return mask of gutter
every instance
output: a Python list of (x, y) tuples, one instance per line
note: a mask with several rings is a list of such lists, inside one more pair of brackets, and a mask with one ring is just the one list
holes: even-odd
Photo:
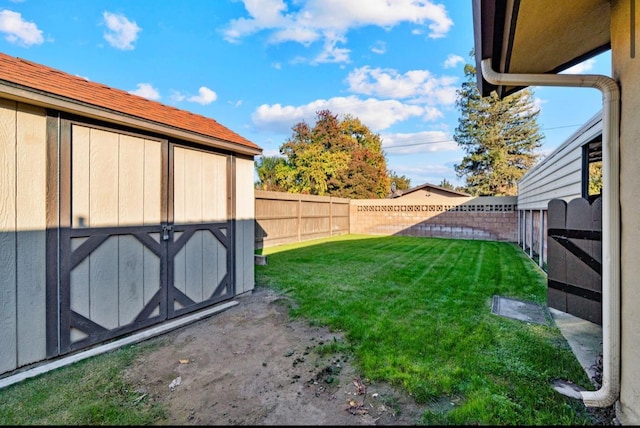
[(486, 81), (494, 85), (515, 86), (591, 87), (600, 90), (603, 95), (603, 128), (602, 133), (603, 155), (603, 174), (602, 253), (603, 360), (602, 387), (596, 391), (581, 391), (582, 400), (587, 407), (607, 407), (618, 401), (620, 390), (620, 231), (619, 164), (620, 106), (620, 91), (616, 82), (607, 76), (601, 75), (535, 74), (498, 73), (491, 69), (491, 58), (482, 60), (481, 64), (482, 74)]

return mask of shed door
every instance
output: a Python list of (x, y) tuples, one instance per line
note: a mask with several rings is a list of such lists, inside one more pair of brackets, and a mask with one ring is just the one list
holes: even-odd
[(169, 245), (169, 304), (168, 308), (170, 317), (201, 308), (234, 296), (231, 277), (232, 268), (230, 202), (229, 157), (204, 151), (171, 145), (173, 170), (172, 177), (173, 190), (171, 211), (172, 216)]
[(231, 221), (228, 216), (227, 156), (172, 145), (166, 142), (72, 123), (70, 144), (66, 149), (70, 167), (67, 178), (62, 180), (62, 194), (68, 194), (68, 201), (61, 201), (61, 218), (63, 222), (60, 239), (61, 278), (60, 283), (60, 353), (86, 347), (206, 306), (233, 297), (230, 244), (231, 240)]

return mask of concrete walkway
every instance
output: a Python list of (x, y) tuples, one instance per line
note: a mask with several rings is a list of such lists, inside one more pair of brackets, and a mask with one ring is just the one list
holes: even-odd
[(555, 309), (549, 307), (549, 310), (555, 323), (569, 344), (573, 352), (588, 375), (591, 381), (596, 373), (595, 369), (597, 360), (602, 351), (602, 326), (585, 320)]
[(592, 383), (596, 373), (598, 357), (602, 354), (602, 326), (558, 310), (541, 305), (496, 295), (493, 299), (491, 310), (494, 314), (533, 323), (548, 325), (552, 322), (557, 326), (569, 344), (574, 354), (584, 369)]

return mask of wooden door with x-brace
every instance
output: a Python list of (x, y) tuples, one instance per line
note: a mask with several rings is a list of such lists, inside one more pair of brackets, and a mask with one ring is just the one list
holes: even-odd
[(62, 144), (63, 163), (68, 165), (61, 178), (61, 194), (68, 196), (61, 200), (59, 316), (59, 353), (64, 353), (102, 342), (233, 297), (232, 223), (230, 216), (230, 156), (171, 143), (163, 140), (69, 121), (69, 136)]

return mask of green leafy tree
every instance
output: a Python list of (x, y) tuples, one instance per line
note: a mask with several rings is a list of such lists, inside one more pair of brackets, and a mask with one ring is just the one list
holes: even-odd
[(476, 84), (476, 70), (472, 65), (466, 64), (464, 69), (467, 79), (457, 93), (456, 105), (461, 113), (454, 135), (454, 139), (466, 154), (460, 164), (455, 165), (457, 176), (466, 179), (466, 191), (474, 195), (517, 195), (517, 182), (536, 162), (539, 156), (536, 150), (540, 148), (543, 136), (536, 121), (540, 110), (534, 107), (532, 90), (523, 89), (501, 100), (495, 91), (486, 97), (481, 97)]
[(284, 163), (277, 166), (276, 176), (277, 184), (289, 192), (354, 198), (383, 198), (388, 192), (390, 184), (386, 169), (386, 159), (381, 147), (381, 140), (379, 135), (373, 133), (355, 117), (347, 115), (341, 120), (327, 109), (317, 113), (315, 126), (311, 127), (303, 121), (294, 125), (292, 135), (280, 148), (280, 152), (284, 157)]
[(388, 172), (389, 178), (391, 183), (395, 183), (396, 185), (396, 190), (406, 190), (411, 188), (411, 180), (407, 177), (405, 175), (399, 176), (393, 171), (389, 171), (391, 172)]
[(284, 167), (285, 159), (278, 156), (263, 156), (255, 162), (255, 166), (258, 177), (258, 181), (254, 184), (257, 189), (271, 191), (286, 191), (286, 189), (279, 184), (278, 175), (278, 169)]
[(347, 114), (339, 124), (342, 146), (335, 149), (351, 154), (346, 168), (339, 171), (329, 179), (329, 194), (333, 196), (357, 199), (362, 198), (380, 198), (386, 196), (390, 187), (390, 183), (386, 168), (386, 159), (381, 146), (382, 142), (380, 136), (373, 133), (357, 118)]
[(589, 189), (588, 187), (589, 196), (601, 194), (602, 188), (602, 161), (598, 161), (589, 163)]

